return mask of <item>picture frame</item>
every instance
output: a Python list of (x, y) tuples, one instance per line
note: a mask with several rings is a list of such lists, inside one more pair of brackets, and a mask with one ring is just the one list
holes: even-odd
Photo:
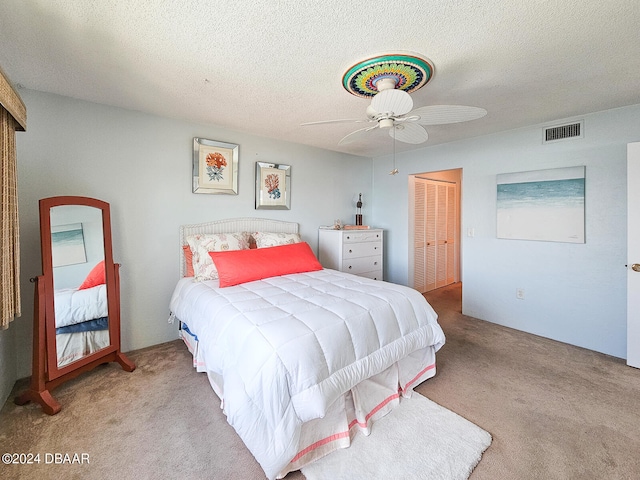
[(82, 223), (69, 224), (56, 226), (51, 226), (52, 264), (54, 268), (85, 263), (87, 262), (86, 250), (83, 225)]
[(255, 209), (290, 209), (291, 201), (291, 169), (290, 165), (261, 162), (256, 162), (256, 184)]
[(238, 195), (238, 183), (239, 145), (196, 137), (193, 141), (193, 180), (192, 187), (193, 193), (204, 194), (223, 194)]
[(497, 238), (507, 239), (543, 241), (570, 243), (585, 243), (585, 166), (569, 167), (522, 172), (500, 174), (496, 176), (497, 190)]

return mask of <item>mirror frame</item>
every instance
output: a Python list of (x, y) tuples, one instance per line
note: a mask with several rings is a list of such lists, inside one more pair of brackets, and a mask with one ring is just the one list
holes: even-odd
[[(135, 364), (121, 352), (120, 333), (120, 301), (119, 264), (113, 262), (110, 206), (106, 202), (88, 197), (72, 196), (59, 196), (41, 199), (39, 203), (40, 221), (41, 253), (43, 274), (33, 279), (36, 285), (34, 307), (33, 358), (31, 384), (31, 388), (18, 397), (13, 401), (20, 406), (32, 400), (39, 403), (45, 412), (51, 415), (58, 413), (62, 407), (51, 395), (49, 391), (61, 384), (101, 364), (112, 362), (118, 362), (124, 370), (130, 372), (135, 369)], [(101, 210), (103, 234), (108, 316), (109, 346), (59, 368), (57, 357), (52, 244), (50, 215), (52, 208), (67, 205), (92, 207)]]
[[(108, 203), (95, 199), (83, 197), (55, 197), (40, 200), (40, 223), (41, 249), (45, 298), (45, 313), (48, 380), (53, 380), (91, 362), (95, 359), (112, 353), (120, 349), (119, 312), (119, 301), (115, 281), (111, 231), (110, 207)], [(58, 369), (54, 296), (54, 276), (52, 252), (51, 219), (51, 209), (67, 205), (92, 207), (101, 210), (105, 268), (110, 341), (108, 346)]]

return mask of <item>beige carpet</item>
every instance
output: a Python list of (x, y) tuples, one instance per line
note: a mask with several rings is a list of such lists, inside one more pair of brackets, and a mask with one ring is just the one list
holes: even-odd
[[(427, 296), (438, 313), (448, 341), (437, 356), (437, 375), (416, 388), (419, 393), (489, 431), (494, 440), (469, 478), (473, 480), (520, 479), (635, 479), (640, 471), (640, 371), (626, 366), (624, 361), (460, 315), (460, 286), (436, 290)], [(27, 385), (21, 380), (0, 412), (0, 453), (89, 453), (89, 465), (0, 465), (0, 479), (201, 479), (248, 480), (264, 478), (261, 469), (230, 426), (226, 422), (205, 375), (194, 372), (188, 352), (179, 340), (129, 353), (139, 368), (128, 374), (115, 365), (103, 366), (62, 386), (53, 392), (64, 408), (57, 416), (43, 415), (37, 405), (15, 406), (11, 398)], [(292, 472), (286, 480), (304, 479), (300, 472)]]
[(353, 437), (350, 447), (338, 450), (301, 469), (308, 480), (384, 480), (391, 479), (466, 480), (482, 457), (482, 454), (491, 443), (491, 435), (469, 421), (414, 392), (411, 398), (402, 398), (399, 405), (390, 413), (373, 424), (369, 437), (357, 432)]
[(630, 480), (640, 478), (640, 370), (628, 367), (623, 360), (464, 316), (460, 312), (461, 285), (457, 284), (425, 295), (440, 315), (440, 321), (448, 340), (437, 356), (438, 375), (418, 387), (417, 392), (490, 431), (494, 440), (471, 476), (471, 480), (530, 479)]

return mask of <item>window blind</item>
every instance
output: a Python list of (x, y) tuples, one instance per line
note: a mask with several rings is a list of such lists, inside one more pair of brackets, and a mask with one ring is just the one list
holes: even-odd
[(16, 152), (15, 131), (26, 131), (26, 108), (19, 95), (12, 86), (2, 70), (0, 68), (0, 163), (1, 167), (0, 190), (1, 201), (0, 218), (0, 329), (6, 329), (14, 318), (21, 315), (20, 280), (20, 260)]

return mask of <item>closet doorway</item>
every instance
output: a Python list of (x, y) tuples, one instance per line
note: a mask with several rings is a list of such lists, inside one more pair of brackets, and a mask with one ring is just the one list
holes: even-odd
[(409, 275), (413, 288), (423, 293), (455, 283), (460, 281), (460, 203), (461, 169), (451, 170), (410, 175), (409, 180), (410, 231), (409, 236)]

